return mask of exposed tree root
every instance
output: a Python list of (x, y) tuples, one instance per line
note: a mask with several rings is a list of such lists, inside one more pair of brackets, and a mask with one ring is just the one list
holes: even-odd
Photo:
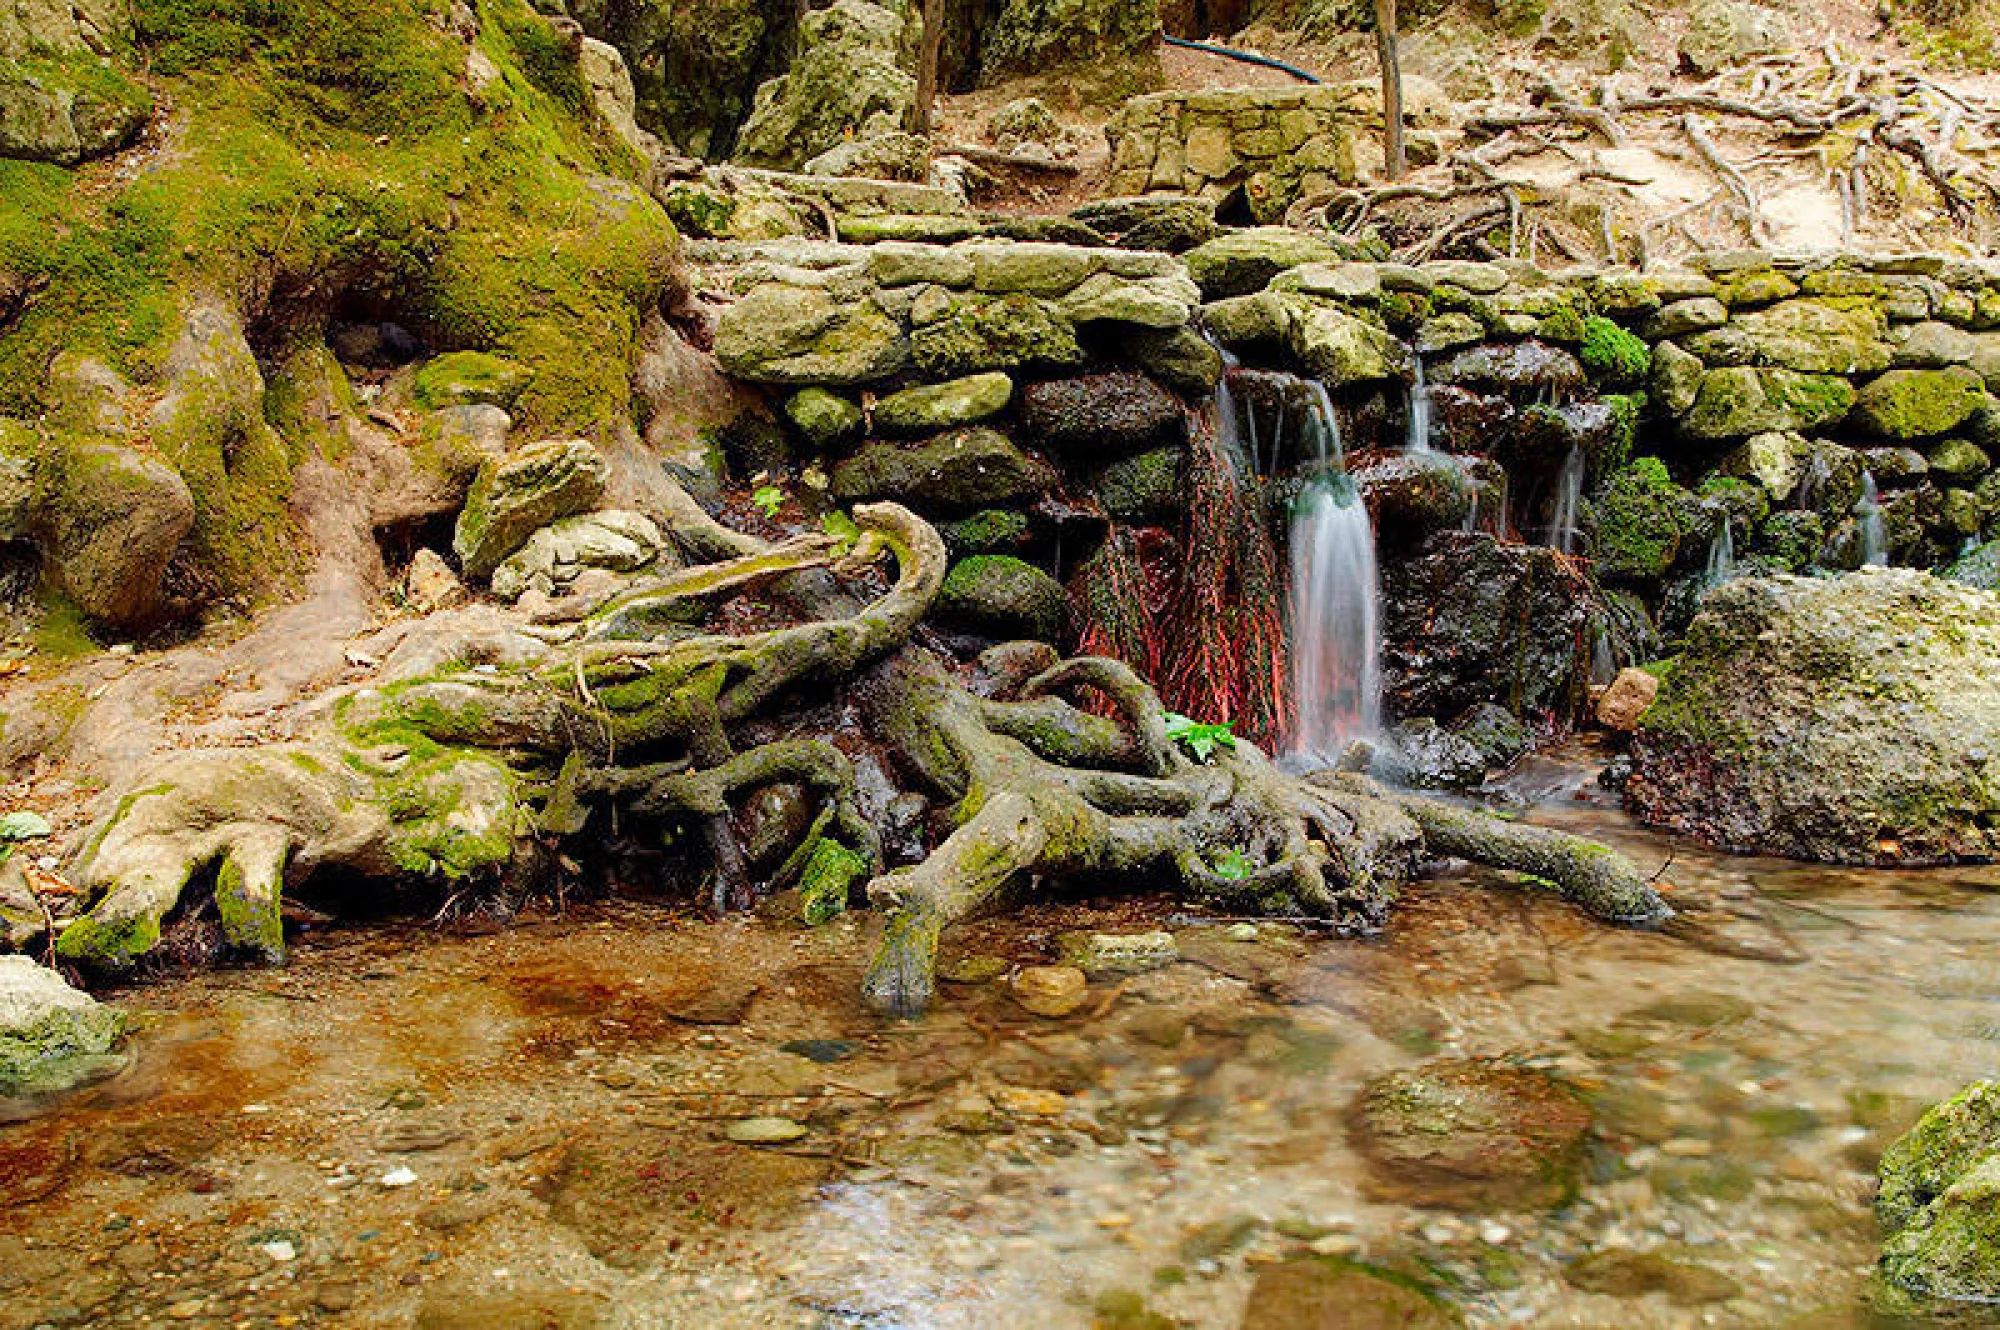
[[(832, 846), (837, 890), (869, 872), (868, 896), (888, 913), (884, 944), (864, 983), (867, 1000), (888, 1014), (914, 1014), (931, 1001), (940, 933), (1016, 885), (1038, 880), (1170, 883), (1201, 904), (1324, 920), (1343, 932), (1374, 929), (1426, 850), (1520, 869), (1551, 881), (1590, 913), (1617, 923), (1655, 923), (1667, 911), (1629, 863), (1601, 846), (1387, 793), (1357, 776), (1289, 776), (1246, 741), (1199, 761), (1170, 740), (1155, 691), (1125, 664), (1094, 656), (1059, 661), (1047, 646), (1008, 648), (1013, 684), (982, 696), (913, 638), (944, 577), (946, 549), (931, 526), (894, 504), (857, 507), (860, 537), (846, 557), (822, 539), (765, 547), (696, 518), (689, 535), (720, 561), (644, 583), (600, 606), (540, 660), (504, 671), (451, 670), (357, 692), (335, 709), (331, 734), (304, 748), (221, 751), (177, 759), (148, 775), (90, 839), (77, 878), (103, 897), (62, 939), (69, 958), (108, 967), (127, 964), (158, 941), (158, 924), (202, 866), (221, 861), (216, 891), (230, 942), (272, 960), (281, 953), (279, 898), (284, 880), (330, 862), (381, 878), (494, 871), (525, 838), (577, 836), (597, 809), (614, 807), (630, 826), (698, 825), (713, 872), (715, 909), (744, 908), (758, 891), (731, 816), (755, 791), (779, 784), (803, 787), (819, 801), (818, 817), (780, 875), (805, 874), (819, 847)], [(826, 736), (784, 732), (786, 713), (857, 678), (872, 742), (888, 748), (915, 781), (949, 804), (954, 830), (915, 868), (885, 873), (876, 831), (861, 810), (852, 760)], [(852, 578), (886, 553), (897, 565), (893, 584), (859, 608), (838, 592), (818, 597), (834, 616), (738, 636), (699, 630), (715, 595), (824, 567)], [(480, 776), (477, 826), (464, 821), (469, 771)]]

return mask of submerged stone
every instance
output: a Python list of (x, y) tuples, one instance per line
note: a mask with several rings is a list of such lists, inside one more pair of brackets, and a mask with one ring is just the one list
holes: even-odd
[(1580, 1185), (1590, 1111), (1572, 1091), (1543, 1073), (1491, 1060), (1442, 1061), (1387, 1074), (1366, 1086), (1354, 1109), (1354, 1141), (1371, 1166), (1371, 1188), (1376, 1194), (1412, 1203), (1461, 1209), (1502, 1208), (1551, 1208), (1569, 1200)]
[(1409, 1277), (1352, 1260), (1331, 1256), (1293, 1259), (1261, 1268), (1251, 1289), (1238, 1330), (1445, 1330), (1462, 1323), (1447, 1305)]

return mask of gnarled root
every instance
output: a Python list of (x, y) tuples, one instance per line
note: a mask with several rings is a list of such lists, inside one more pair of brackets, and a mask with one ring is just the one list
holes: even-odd
[(1409, 796), (1397, 796), (1397, 801), (1422, 828), (1426, 843), (1434, 854), (1522, 872), (1551, 883), (1564, 898), (1601, 921), (1626, 926), (1650, 926), (1664, 922), (1674, 913), (1628, 858), (1604, 845), (1557, 830), (1505, 821), (1472, 809)]

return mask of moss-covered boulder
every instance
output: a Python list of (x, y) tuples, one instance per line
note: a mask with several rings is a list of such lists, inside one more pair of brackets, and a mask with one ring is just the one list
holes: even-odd
[(1370, 1190), (1378, 1195), (1412, 1203), (1462, 1209), (1507, 1208), (1551, 1209), (1573, 1198), (1580, 1185), (1591, 1112), (1578, 1095), (1542, 1072), (1491, 1060), (1469, 1059), (1437, 1062), (1387, 1074), (1368, 1084), (1352, 1109), (1354, 1142), (1370, 1165)]
[(2000, 1300), (2000, 1082), (1979, 1082), (1930, 1109), (1912, 1130), (1889, 1147), (1879, 1163), (1876, 1212), (1885, 1236), (1880, 1268), (1883, 1278), (1897, 1290), (1925, 1299), (1985, 1303)]
[(1682, 430), (1694, 439), (1713, 440), (1742, 438), (1773, 431), (1808, 432), (1843, 420), (1855, 404), (1855, 390), (1845, 378), (1801, 373), (1793, 370), (1744, 366), (1713, 369), (1703, 375), (1693, 402), (1680, 421)]
[(60, 975), (22, 955), (0, 955), (0, 1098), (56, 1094), (117, 1070), (125, 1061), (113, 1051), (124, 1024), (123, 1014), (67, 984)]
[(1089, 488), (1111, 520), (1139, 524), (1163, 524), (1172, 519), (1182, 505), (1182, 481), (1185, 452), (1180, 446), (1155, 449), (1117, 460), (1101, 468), (1089, 482)]
[(1751, 365), (1774, 366), (1807, 373), (1851, 375), (1885, 370), (1891, 362), (1886, 320), (1878, 308), (1869, 302), (1797, 299), (1737, 315), (1727, 326), (1686, 338), (1686, 349), (1712, 365)]
[(1640, 817), (1729, 848), (1831, 862), (1916, 864), (1992, 857), (2000, 848), (2000, 768), (2000, 693), (1978, 683), (2000, 672), (2000, 597), (1918, 572), (1875, 568), (1834, 579), (1741, 579), (1710, 591), (1633, 743), (1636, 772), (1627, 796)]
[(1013, 397), (1013, 382), (1005, 373), (990, 372), (935, 384), (918, 385), (884, 397), (875, 404), (873, 418), (876, 427), (888, 435), (918, 435), (976, 423), (1004, 412)]
[(1880, 376), (1862, 387), (1854, 407), (1855, 423), (1874, 435), (1893, 440), (1929, 439), (1948, 433), (1966, 421), (1984, 403), (1985, 391), (1983, 379), (1968, 367), (1956, 366), (1937, 370), (1894, 370)]
[(991, 637), (1055, 641), (1063, 626), (1065, 597), (1061, 584), (1042, 570), (1018, 558), (1004, 555), (978, 555), (960, 561), (949, 571), (932, 611), (942, 623)]
[(860, 406), (847, 398), (823, 388), (807, 387), (787, 398), (782, 407), (785, 416), (812, 445), (823, 448), (851, 439), (861, 432), (866, 420)]
[(1308, 297), (1282, 296), (1285, 313), (1285, 340), (1290, 352), (1317, 378), (1334, 387), (1367, 384), (1400, 377), (1410, 364), (1410, 354), (1401, 342), (1380, 327), (1332, 305)]
[(1032, 500), (1057, 487), (1057, 477), (1049, 467), (1020, 449), (999, 432), (981, 426), (952, 432), (920, 446), (874, 441), (835, 466), (831, 474), (832, 491), (844, 504), (872, 498), (893, 499), (929, 513), (963, 513)]
[(2000, 591), (2000, 539), (1988, 541), (1963, 554), (1946, 569), (1943, 575), (1951, 580), (1988, 591)]
[(93, 0), (80, 4), (31, 3), (11, 6), (0, 22), (0, 156), (68, 166), (109, 153), (128, 144), (145, 125), (154, 107), (149, 90), (126, 72), (136, 55), (131, 22), (124, 4)]
[(1090, 82), (1113, 85), (1103, 90), (1111, 96), (1129, 95), (1161, 81), (1156, 53), (1161, 27), (1159, 0), (1002, 0), (994, 17), (981, 33), (981, 73), (990, 78), (1044, 74), (1066, 67), (1088, 65)]
[(456, 525), (452, 544), (467, 577), (487, 577), (538, 529), (559, 519), (590, 510), (602, 498), (609, 475), (609, 467), (597, 449), (585, 440), (558, 440), (532, 444), (480, 469)]
[(1583, 320), (1581, 337), (1578, 346), (1578, 357), (1595, 381), (1614, 387), (1629, 386), (1643, 382), (1651, 367), (1652, 355), (1646, 343), (1608, 318), (1592, 315)]

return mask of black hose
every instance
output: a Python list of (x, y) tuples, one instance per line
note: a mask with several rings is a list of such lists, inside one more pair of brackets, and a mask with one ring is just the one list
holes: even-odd
[(1167, 45), (1217, 56), (1247, 64), (1271, 69), (1290, 75), (1310, 85), (1319, 85), (1323, 82), (1319, 77), (1299, 67), (1263, 55), (1204, 42), (1193, 41), (1168, 35), (1162, 38)]

